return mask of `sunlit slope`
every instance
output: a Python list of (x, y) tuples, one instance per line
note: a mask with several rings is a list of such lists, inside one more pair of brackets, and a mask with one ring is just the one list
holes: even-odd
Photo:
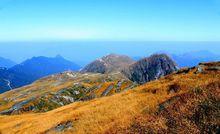
[[(220, 98), (219, 94), (220, 82), (220, 63), (200, 64), (198, 67), (190, 69), (183, 69), (174, 74), (172, 74), (158, 80), (150, 82), (141, 86), (136, 87), (135, 89), (110, 96), (96, 99), (90, 101), (73, 103), (45, 113), (26, 114), (20, 115), (4, 116), (0, 116), (0, 133), (56, 133), (58, 132), (67, 133), (132, 133), (159, 132), (163, 133), (168, 132), (177, 132), (182, 129), (174, 127), (179, 125), (179, 123), (189, 120), (178, 120), (174, 118), (177, 124), (173, 123), (174, 128), (168, 128), (172, 126), (172, 122), (169, 124), (170, 119), (166, 113), (170, 113), (174, 117), (179, 117), (180, 113), (184, 117), (185, 114), (190, 117), (188, 107), (192, 107), (192, 109), (198, 105), (200, 101), (202, 102), (206, 100), (214, 100), (218, 102)], [(199, 132), (200, 128), (195, 126), (199, 124), (191, 122), (191, 124), (185, 123), (184, 128), (186, 129), (191, 127), (194, 128), (195, 132)], [(211, 122), (211, 123), (218, 126), (219, 120)], [(171, 99), (180, 96), (181, 99)], [(204, 119), (203, 127), (207, 125)], [(195, 111), (191, 111), (193, 117)], [(211, 95), (213, 98), (209, 99)], [(216, 112), (212, 115), (215, 116)], [(217, 112), (219, 110), (217, 106)]]
[(30, 112), (44, 112), (69, 104), (78, 101), (82, 101), (89, 100), (100, 97), (105, 96), (111, 95), (125, 90), (130, 89), (136, 85), (119, 73), (109, 74), (88, 73), (80, 74), (82, 73), (66, 72), (62, 73), (46, 77), (37, 81), (30, 85), (17, 89), (10, 91), (0, 95), (0, 114), (7, 114), (5, 115), (14, 114), (18, 114)]

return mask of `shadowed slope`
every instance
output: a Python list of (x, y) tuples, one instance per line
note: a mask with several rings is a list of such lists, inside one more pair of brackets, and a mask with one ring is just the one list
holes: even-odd
[[(71, 62), (58, 55), (58, 56), (51, 58), (41, 56), (39, 57), (34, 57), (12, 67), (13, 68), (5, 69), (0, 69), (0, 83), (1, 81), (0, 88), (0, 93), (2, 93), (5, 91), (23, 86), (31, 83), (40, 78), (45, 77), (45, 76), (70, 70), (75, 71), (79, 69), (80, 67), (74, 63)], [(10, 87), (9, 85), (10, 82)]]
[(168, 56), (165, 54), (156, 54), (152, 55), (150, 57), (144, 58), (129, 66), (125, 69), (123, 71), (124, 74), (131, 80), (142, 84), (159, 78), (163, 76), (167, 75), (177, 70), (177, 67), (173, 60)]

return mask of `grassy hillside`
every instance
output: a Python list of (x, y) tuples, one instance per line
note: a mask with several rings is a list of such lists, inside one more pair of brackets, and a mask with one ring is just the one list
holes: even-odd
[(65, 72), (59, 74), (46, 77), (37, 81), (30, 85), (10, 91), (0, 95), (0, 114), (7, 114), (5, 115), (13, 114), (17, 114), (35, 112), (44, 112), (49, 111), (62, 106), (78, 101), (83, 101), (110, 95), (129, 89), (137, 85), (123, 76), (119, 73), (110, 74), (86, 73), (85, 74), (70, 72)]
[[(10, 115), (0, 116), (0, 133), (54, 133), (58, 132), (67, 133), (129, 133), (178, 133), (176, 132), (189, 133), (204, 132), (205, 129), (208, 132), (214, 132), (219, 131), (220, 124), (219, 119), (220, 109), (219, 105), (220, 95), (220, 63), (210, 63), (206, 64), (202, 64), (195, 68), (187, 69), (183, 69), (175, 73), (162, 78), (137, 87), (131, 90), (110, 96), (95, 99), (83, 102), (77, 102), (43, 113), (32, 113), (17, 115)], [(13, 94), (8, 93), (8, 97)]]

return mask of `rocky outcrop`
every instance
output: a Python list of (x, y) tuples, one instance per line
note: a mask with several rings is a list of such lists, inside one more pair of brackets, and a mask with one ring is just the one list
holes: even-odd
[(108, 55), (96, 60), (89, 64), (84, 68), (80, 71), (83, 73), (87, 72), (100, 73), (110, 73), (120, 71), (131, 64), (135, 62), (130, 58), (127, 56), (121, 55), (111, 54), (109, 55)]
[(129, 79), (138, 83), (142, 84), (149, 81), (154, 80), (171, 73), (177, 70), (177, 67), (173, 60), (166, 55), (164, 54), (155, 54), (147, 58), (142, 59), (135, 63), (131, 65), (127, 68), (122, 71), (122, 73), (126, 75)]

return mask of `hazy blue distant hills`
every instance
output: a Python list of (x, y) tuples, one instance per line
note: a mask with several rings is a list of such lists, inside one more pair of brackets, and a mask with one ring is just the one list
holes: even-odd
[(212, 53), (208, 51), (196, 51), (198, 52), (193, 52), (185, 53), (181, 55), (172, 55), (172, 57), (174, 60), (179, 66), (180, 67), (189, 67), (196, 66), (198, 63), (203, 62), (219, 61), (220, 59), (220, 55), (217, 55)]
[(30, 76), (23, 74), (25, 73), (21, 73), (11, 70), (10, 70), (6, 68), (0, 68), (0, 93), (2, 93), (9, 90), (19, 87), (29, 84), (34, 80), (30, 78)]
[(17, 64), (13, 61), (12, 60), (1, 57), (0, 58), (0, 67), (10, 68), (11, 67), (15, 65)]
[(29, 84), (38, 79), (45, 76), (53, 74), (70, 70), (75, 71), (79, 70), (80, 68), (78, 65), (70, 61), (69, 61), (58, 55), (58, 56), (51, 58), (41, 56), (39, 57), (34, 57), (14, 66), (13, 67), (8, 69), (6, 68), (1, 68), (0, 71), (0, 83), (1, 81), (0, 88), (0, 93), (1, 93), (10, 89), (11, 89), (23, 86)]
[[(179, 67), (190, 67), (198, 65), (198, 63), (203, 62), (220, 61), (220, 54), (218, 55), (213, 53), (209, 51), (205, 51), (205, 50), (203, 51), (198, 51), (190, 52), (178, 55), (176, 54), (169, 54), (170, 58), (171, 56), (172, 58), (176, 63)], [(144, 57), (138, 56), (131, 58), (134, 59), (136, 61), (137, 61), (143, 58)], [(164, 53), (169, 53), (167, 52), (161, 52)]]
[(16, 65), (9, 70), (11, 70), (29, 75), (30, 76), (34, 79), (37, 79), (44, 76), (48, 75), (65, 71), (69, 70), (76, 71), (80, 69), (80, 67), (76, 64), (70, 61), (69, 61), (58, 55), (58, 56), (51, 58), (41, 56), (39, 57), (34, 57), (25, 61), (20, 64)]

